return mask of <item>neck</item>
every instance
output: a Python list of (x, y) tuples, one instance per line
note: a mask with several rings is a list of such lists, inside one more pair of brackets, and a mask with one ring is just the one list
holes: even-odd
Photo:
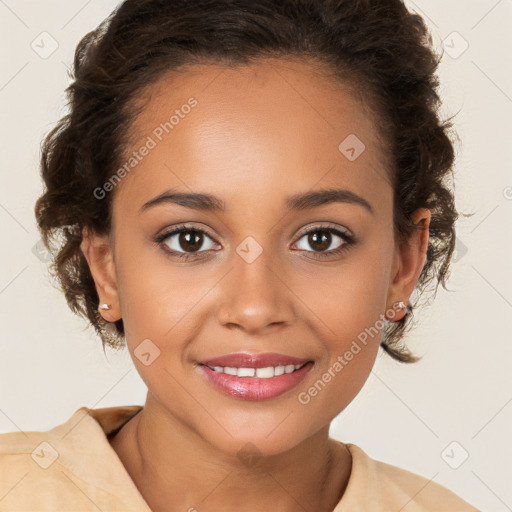
[(323, 428), (290, 450), (275, 455), (252, 458), (243, 458), (223, 453), (200, 437), (186, 425), (170, 415), (148, 392), (145, 407), (114, 436), (109, 440), (139, 491), (153, 512), (181, 510), (203, 512), (221, 510), (242, 512), (267, 509), (279, 512), (305, 511), (332, 512), (344, 493), (351, 471), (351, 455), (343, 444), (329, 438), (329, 426)]

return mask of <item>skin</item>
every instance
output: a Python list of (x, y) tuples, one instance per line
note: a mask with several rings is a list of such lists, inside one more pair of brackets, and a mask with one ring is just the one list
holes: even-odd
[[(349, 348), (358, 335), (389, 311), (395, 301), (408, 301), (426, 260), (430, 211), (419, 208), (411, 218), (420, 227), (405, 245), (398, 245), (393, 235), (393, 193), (384, 166), (386, 153), (374, 133), (375, 120), (347, 90), (320, 74), (312, 63), (269, 60), (235, 69), (200, 64), (177, 76), (167, 76), (147, 90), (145, 108), (133, 126), (135, 148), (192, 95), (199, 103), (117, 186), (113, 202), (113, 223), (110, 235), (101, 235), (85, 229), (81, 248), (89, 264), (101, 302), (111, 304), (113, 309), (101, 313), (109, 323), (124, 318), (128, 350), (148, 390), (144, 409), (128, 422), (110, 442), (152, 511), (196, 509), (202, 511), (227, 510), (332, 511), (344, 493), (351, 470), (351, 456), (344, 444), (329, 438), (329, 423), (353, 400), (367, 380), (378, 352), (379, 336), (370, 337), (366, 346), (307, 404), (299, 403), (298, 394), (309, 389)], [(278, 398), (257, 402), (228, 397), (210, 386), (197, 365), (199, 360), (241, 351), (253, 353), (276, 352), (315, 361), (302, 383)], [(169, 255), (153, 238), (183, 222), (207, 229), (211, 238), (205, 236), (196, 256), (185, 262)], [(290, 195), (330, 188), (346, 188), (369, 201), (374, 214), (357, 204), (336, 202), (297, 212), (286, 212), (285, 199)], [(223, 212), (208, 212), (168, 203), (138, 213), (141, 205), (172, 187), (183, 192), (210, 192), (226, 203)], [(318, 259), (319, 248), (302, 235), (302, 228), (325, 227), (328, 223), (352, 232), (359, 240), (339, 255)], [(355, 161), (349, 161), (337, 147), (350, 134), (356, 134), (367, 148)], [(161, 354), (147, 367), (133, 353), (144, 339), (151, 339)], [(235, 250), (247, 236), (253, 237), (264, 251), (249, 264)], [(250, 466), (236, 454), (250, 441), (263, 456)], [(167, 240), (167, 246), (186, 254), (190, 246), (179, 245), (179, 234)], [(332, 234), (330, 251), (347, 242)], [(393, 316), (395, 322), (404, 316), (404, 309)]]

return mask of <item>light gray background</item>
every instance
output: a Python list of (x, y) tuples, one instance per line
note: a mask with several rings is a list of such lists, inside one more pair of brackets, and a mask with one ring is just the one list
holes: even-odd
[[(510, 165), (512, 98), (511, 48), (512, 4), (511, 0), (417, 0), (406, 5), (424, 16), (432, 32), (436, 48), (446, 48), (440, 71), (445, 116), (458, 112), (456, 128), (460, 138), (456, 169), (457, 209), (476, 215), (458, 222), (458, 249), (449, 283), (450, 293), (440, 288), (435, 303), (418, 316), (419, 325), (407, 341), (411, 348), (425, 357), (417, 365), (402, 366), (381, 353), (367, 383), (355, 400), (332, 424), (331, 436), (361, 446), (370, 456), (407, 469), (446, 486), (477, 507), (498, 512), (512, 510), (512, 439), (509, 432), (512, 422), (512, 347), (509, 322), (512, 316), (512, 233), (512, 175)], [(108, 349), (106, 360), (99, 340), (85, 322), (71, 313), (62, 294), (50, 284), (45, 265), (32, 251), (39, 238), (32, 208), (42, 189), (38, 172), (40, 141), (64, 112), (64, 90), (69, 82), (67, 72), (78, 40), (107, 16), (118, 2), (94, 0), (27, 1), (0, 0), (0, 46), (3, 55), (0, 75), (1, 141), (2, 145), (0, 199), (1, 254), (0, 277), (1, 344), (0, 431), (45, 430), (65, 421), (78, 408), (144, 403), (145, 389), (127, 352), (117, 353)], [(457, 470), (449, 466), (458, 464), (466, 451), (470, 456)], [(39, 54), (50, 51), (53, 38), (59, 46), (50, 56)], [(466, 41), (470, 46), (462, 53)]]

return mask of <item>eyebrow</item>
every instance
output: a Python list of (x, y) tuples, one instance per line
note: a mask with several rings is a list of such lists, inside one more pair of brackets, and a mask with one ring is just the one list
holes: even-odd
[[(346, 189), (328, 189), (299, 194), (291, 196), (286, 199), (286, 205), (288, 210), (297, 211), (301, 211), (321, 206), (332, 203), (344, 203), (360, 205), (373, 215), (374, 213), (372, 206), (367, 200), (351, 191)], [(208, 211), (222, 211), (226, 208), (224, 202), (214, 195), (203, 193), (185, 193), (176, 191), (171, 189), (164, 192), (142, 205), (139, 214), (157, 205), (169, 203), (178, 205), (193, 209)]]

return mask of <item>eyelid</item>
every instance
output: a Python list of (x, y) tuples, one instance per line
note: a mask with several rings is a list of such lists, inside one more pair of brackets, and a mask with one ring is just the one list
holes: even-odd
[(204, 232), (211, 236), (208, 231), (208, 229), (199, 225), (193, 224), (186, 222), (182, 222), (180, 223), (162, 228), (157, 236), (163, 236), (167, 233), (171, 233), (174, 231), (185, 228), (187, 229), (199, 231)]
[(201, 233), (209, 237), (213, 241), (217, 244), (220, 244), (213, 235), (211, 235), (209, 231), (204, 228), (193, 225), (187, 223), (184, 223), (173, 226), (172, 228), (164, 229), (160, 234), (156, 235), (155, 240), (159, 242), (163, 242), (165, 240), (182, 232), (193, 231)]
[[(188, 230), (201, 232), (209, 237), (218, 244), (219, 243), (214, 236), (209, 233), (209, 231), (198, 226), (182, 223), (168, 229), (164, 229), (162, 233), (156, 236), (157, 239), (163, 240), (166, 238), (176, 234), (181, 230)], [(302, 229), (297, 236), (297, 240), (301, 238), (305, 235), (317, 231), (330, 228), (339, 231), (350, 238), (357, 239), (350, 230), (333, 223), (329, 223), (325, 225), (314, 225)]]
[(312, 232), (331, 229), (342, 233), (348, 238), (356, 240), (356, 238), (350, 230), (341, 226), (331, 223), (324, 225), (316, 225), (310, 226), (301, 230), (298, 236), (298, 239), (302, 238), (303, 236)]

